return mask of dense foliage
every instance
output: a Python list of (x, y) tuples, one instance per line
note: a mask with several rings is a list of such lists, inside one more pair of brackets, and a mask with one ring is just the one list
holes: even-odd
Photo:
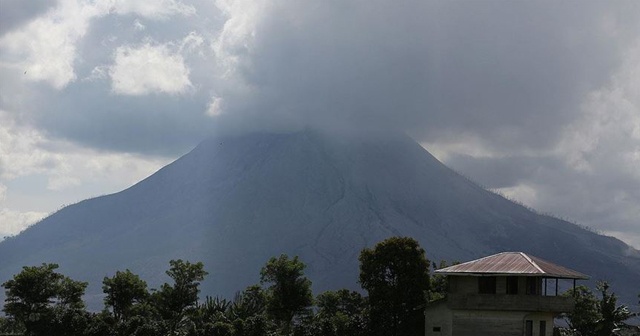
[(12, 279), (3, 284), (7, 296), (3, 310), (12, 320), (9, 324), (14, 324), (18, 330), (24, 331), (24, 335), (51, 335), (49, 336), (79, 334), (81, 330), (85, 329), (89, 321), (82, 299), (87, 283), (75, 281), (54, 271), (58, 268), (58, 264), (44, 264), (40, 266), (26, 267)]
[(571, 328), (576, 331), (582, 336), (611, 336), (617, 330), (624, 325), (624, 321), (635, 315), (624, 305), (617, 305), (617, 298), (615, 294), (609, 292), (609, 286), (607, 282), (599, 282), (596, 289), (600, 292), (600, 299), (597, 298), (590, 289), (584, 286), (579, 286), (564, 293), (565, 296), (573, 296), (575, 301), (575, 308), (573, 312), (568, 314), (564, 314), (565, 319)]
[[(424, 251), (414, 239), (394, 237), (362, 251), (360, 280), (370, 297), (364, 297), (361, 293), (344, 289), (322, 293), (314, 299), (311, 288), (311, 281), (303, 274), (306, 266), (297, 256), (291, 258), (286, 255), (270, 258), (260, 272), (260, 284), (253, 285), (238, 293), (232, 300), (208, 296), (199, 302), (200, 284), (207, 274), (202, 263), (193, 263), (181, 260), (172, 260), (166, 273), (173, 280), (155, 289), (149, 289), (146, 282), (128, 269), (103, 279), (104, 309), (98, 313), (87, 312), (82, 298), (87, 283), (75, 281), (57, 272), (58, 265), (52, 264), (23, 268), (22, 272), (3, 284), (7, 294), (3, 311), (7, 316), (0, 318), (0, 332), (32, 336), (46, 335), (51, 336), (123, 336), (170, 335), (199, 336), (263, 336), (267, 335), (316, 336), (417, 335), (423, 330), (423, 320), (420, 305), (424, 304), (429, 286), (429, 264), (424, 255)], [(389, 312), (392, 319), (387, 319), (385, 312)]]
[[(269, 259), (260, 271), (260, 284), (253, 285), (236, 294), (233, 299), (207, 296), (201, 301), (199, 286), (207, 274), (202, 263), (193, 263), (181, 260), (172, 260), (166, 273), (173, 280), (155, 289), (149, 289), (146, 282), (129, 270), (119, 271), (103, 280), (104, 308), (101, 312), (87, 312), (82, 299), (87, 283), (77, 281), (57, 272), (58, 265), (54, 264), (26, 267), (5, 284), (6, 298), (3, 310), (7, 317), (0, 317), (0, 333), (30, 336), (153, 336), (161, 335), (208, 336), (317, 336), (423, 335), (424, 331), (423, 309), (426, 302), (444, 297), (447, 285), (445, 276), (429, 276), (430, 266), (423, 249), (411, 238), (392, 237), (361, 253), (359, 282), (369, 296), (345, 289), (324, 292), (314, 298), (311, 289), (311, 282), (304, 274), (306, 265), (296, 257), (283, 255)], [(601, 297), (597, 298), (588, 288), (581, 286), (565, 294), (576, 297), (576, 310), (564, 317), (572, 327), (583, 336), (607, 336), (631, 315), (627, 307), (616, 305), (616, 297), (605, 282), (597, 286)], [(439, 267), (444, 267), (447, 263), (441, 262)]]
[(373, 335), (388, 335), (392, 336), (417, 335), (424, 331), (424, 320), (423, 309), (426, 302), (426, 294), (429, 289), (429, 270), (430, 264), (425, 256), (425, 252), (414, 239), (406, 237), (393, 237), (379, 243), (372, 249), (365, 248), (360, 254), (360, 274), (359, 281), (361, 285), (369, 294), (370, 312), (370, 325)]
[(279, 258), (271, 258), (261, 270), (261, 284), (271, 284), (266, 290), (267, 300), (267, 313), (279, 326), (283, 334), (288, 334), (291, 328), (294, 318), (299, 318), (309, 314), (309, 309), (313, 302), (313, 297), (311, 289), (311, 281), (304, 276), (303, 272), (306, 266), (305, 264), (299, 261), (297, 256), (290, 260), (287, 255), (282, 254)]

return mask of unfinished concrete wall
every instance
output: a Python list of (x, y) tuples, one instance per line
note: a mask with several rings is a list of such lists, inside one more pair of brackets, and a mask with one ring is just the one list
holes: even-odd
[[(526, 312), (475, 311), (453, 311), (452, 318), (452, 336), (512, 336), (521, 335), (525, 336), (527, 321), (531, 322), (531, 336), (552, 336), (553, 328), (553, 318), (552, 314), (530, 314)], [(544, 321), (545, 329), (543, 334), (541, 334), (540, 325), (541, 321)]]
[(478, 293), (478, 282), (477, 277), (457, 276), (448, 276), (449, 286), (449, 292), (459, 294), (473, 294)]
[(431, 305), (425, 311), (425, 336), (452, 336), (452, 312), (447, 306), (446, 299)]

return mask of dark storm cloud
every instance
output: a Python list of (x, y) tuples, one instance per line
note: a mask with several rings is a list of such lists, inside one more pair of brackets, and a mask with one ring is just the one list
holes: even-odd
[[(50, 135), (82, 143), (90, 147), (112, 151), (135, 152), (155, 155), (174, 156), (186, 152), (211, 133), (209, 120), (200, 112), (206, 108), (206, 97), (176, 96), (154, 95), (153, 99), (147, 97), (111, 95), (107, 98), (103, 96), (91, 84), (83, 83), (79, 85), (72, 85), (61, 95), (52, 95), (46, 99), (47, 105), (39, 108), (49, 113), (38, 114), (36, 121), (40, 127), (47, 129)], [(71, 99), (65, 95), (70, 95), (75, 98)]]
[(468, 155), (454, 155), (447, 160), (447, 164), (455, 169), (459, 172), (472, 172), (472, 179), (484, 187), (491, 189), (496, 189), (509, 187), (534, 180), (549, 171), (556, 171), (562, 168), (562, 163), (556, 159), (548, 157), (533, 157), (511, 156), (495, 158), (491, 157), (482, 157), (478, 158)]
[(47, 10), (56, 6), (57, 1), (53, 0), (31, 0), (27, 1), (23, 0), (0, 0), (0, 36), (34, 18), (41, 14)]
[[(619, 60), (619, 45), (630, 28), (628, 13), (639, 7), (632, 2), (616, 4), (615, 8), (604, 3), (507, 2), (501, 1), (465, 2), (384, 1), (358, 2), (273, 1), (261, 6), (250, 19), (253, 26), (221, 50), (227, 54), (216, 57), (207, 49), (202, 56), (185, 54), (193, 88), (189, 94), (169, 98), (152, 95), (133, 98), (116, 96), (106, 85), (88, 85), (81, 81), (97, 66), (112, 65), (115, 47), (151, 40), (156, 43), (175, 42), (194, 30), (210, 43), (223, 28), (224, 17), (217, 10), (196, 1), (194, 16), (178, 16), (165, 20), (151, 20), (133, 15), (110, 15), (94, 19), (88, 32), (78, 43), (78, 58), (74, 64), (78, 80), (47, 101), (34, 118), (51, 133), (93, 146), (121, 150), (150, 151), (154, 142), (137, 145), (138, 140), (163, 136), (203, 135), (203, 130), (217, 124), (219, 133), (247, 129), (285, 129), (309, 126), (349, 129), (364, 128), (394, 128), (408, 132), (421, 141), (434, 141), (445, 135), (455, 133), (477, 136), (485, 146), (498, 149), (546, 148), (554, 144), (566, 124), (575, 118), (581, 101), (586, 93), (602, 84)], [(222, 98), (224, 115), (213, 120), (204, 115), (212, 95)], [(137, 137), (128, 137), (120, 142), (100, 135), (111, 131), (138, 128)], [(256, 2), (246, 2), (245, 7), (230, 13), (230, 20), (260, 5)], [(613, 37), (605, 29), (607, 16), (613, 17), (618, 31)], [(220, 67), (231, 57), (236, 65), (230, 74)], [(224, 27), (228, 34), (235, 34), (234, 27)], [(144, 26), (140, 31), (135, 28), (136, 20)], [(193, 136), (187, 136), (185, 142), (193, 142)]]
[(626, 8), (613, 9), (604, 4), (497, 2), (393, 2), (375, 1), (359, 7), (357, 2), (310, 4), (268, 7), (255, 29), (255, 39), (251, 41), (248, 50), (241, 49), (237, 75), (251, 88), (248, 95), (225, 92), (230, 118), (239, 118), (238, 124), (262, 127), (268, 123), (311, 124), (353, 127), (394, 127), (406, 130), (421, 140), (435, 140), (444, 133), (459, 132), (478, 135), (489, 145), (499, 147), (545, 147), (554, 143), (565, 124), (575, 118), (581, 101), (586, 93), (602, 84), (619, 60), (618, 39), (607, 34), (604, 27), (606, 15), (625, 16)]

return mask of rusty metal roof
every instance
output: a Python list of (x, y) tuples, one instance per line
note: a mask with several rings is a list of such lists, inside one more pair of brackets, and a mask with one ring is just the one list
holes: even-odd
[(587, 275), (581, 273), (533, 256), (520, 252), (504, 252), (434, 271), (438, 274), (451, 275), (484, 276), (487, 275), (509, 275), (534, 276), (552, 278), (575, 279), (589, 279)]

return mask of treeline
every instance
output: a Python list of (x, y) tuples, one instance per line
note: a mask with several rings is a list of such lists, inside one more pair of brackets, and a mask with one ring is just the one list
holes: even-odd
[[(313, 297), (311, 283), (304, 273), (306, 266), (298, 257), (281, 256), (270, 258), (260, 271), (260, 283), (248, 287), (231, 299), (207, 296), (200, 301), (200, 284), (208, 274), (201, 262), (172, 260), (166, 273), (172, 281), (150, 290), (145, 281), (129, 270), (118, 271), (112, 276), (103, 278), (104, 308), (101, 312), (88, 312), (82, 299), (88, 284), (68, 277), (57, 272), (58, 264), (25, 267), (10, 280), (2, 284), (7, 294), (3, 309), (7, 317), (0, 317), (0, 335), (51, 336), (155, 336), (163, 335), (202, 336), (401, 336), (424, 334), (424, 308), (426, 303), (446, 296), (447, 289), (446, 276), (430, 274), (430, 269), (446, 267), (446, 263), (430, 264), (418, 242), (411, 238), (393, 237), (361, 251), (359, 283), (366, 295), (346, 289), (325, 292)], [(625, 325), (624, 321), (635, 315), (625, 305), (618, 305), (606, 282), (598, 284), (599, 297), (586, 287), (580, 286), (563, 294), (575, 298), (575, 311), (562, 315), (571, 328), (554, 330), (556, 335), (606, 336), (621, 335), (626, 330), (632, 334), (640, 329)]]
[(324, 292), (314, 298), (311, 288), (311, 280), (304, 275), (305, 265), (298, 257), (281, 256), (271, 258), (260, 271), (260, 283), (249, 287), (238, 293), (231, 299), (208, 296), (199, 302), (199, 286), (207, 274), (201, 262), (193, 263), (181, 260), (171, 260), (167, 273), (172, 282), (150, 290), (145, 281), (129, 270), (121, 271), (103, 280), (104, 308), (100, 313), (88, 312), (82, 299), (88, 283), (75, 280), (56, 272), (57, 264), (27, 267), (2, 285), (7, 292), (3, 310), (7, 317), (0, 319), (0, 332), (32, 336), (82, 335), (101, 336), (122, 335), (249, 336), (280, 335), (311, 336), (420, 335), (424, 334), (424, 321), (423, 308), (428, 299), (445, 296), (445, 277), (429, 275), (430, 263), (425, 256), (425, 252), (413, 238), (393, 237), (379, 243), (371, 249), (363, 249), (359, 257), (360, 265), (359, 282), (366, 295), (345, 289)]

